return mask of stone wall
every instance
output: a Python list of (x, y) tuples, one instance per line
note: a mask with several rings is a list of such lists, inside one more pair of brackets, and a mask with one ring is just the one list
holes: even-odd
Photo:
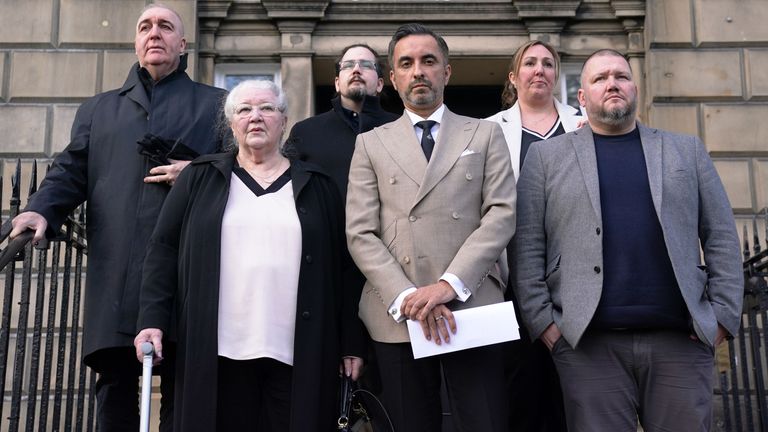
[(739, 222), (740, 234), (742, 225), (768, 205), (768, 79), (768, 6), (764, 0), (652, 0), (647, 3), (646, 33), (647, 51), (647, 96), (650, 123), (654, 126), (700, 136), (704, 141), (722, 178)]
[[(79, 104), (95, 94), (120, 87), (126, 78), (129, 68), (136, 60), (133, 43), (136, 21), (145, 5), (153, 2), (146, 0), (1, 0), (0, 5), (0, 159), (0, 174), (4, 176), (3, 196), (8, 196), (11, 187), (10, 176), (15, 166), (15, 158), (24, 160), (24, 179), (21, 184), (27, 184), (28, 174), (33, 160), (37, 160), (43, 167), (68, 144), (71, 125)], [(163, 0), (183, 17), (190, 56), (189, 74), (194, 78), (196, 62), (196, 0)]]

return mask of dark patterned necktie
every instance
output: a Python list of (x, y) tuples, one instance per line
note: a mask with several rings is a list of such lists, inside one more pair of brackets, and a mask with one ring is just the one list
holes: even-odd
[(421, 146), (426, 157), (427, 161), (429, 161), (434, 147), (434, 140), (431, 131), (432, 127), (438, 122), (429, 120), (416, 122), (416, 126), (421, 128), (423, 132), (421, 140)]

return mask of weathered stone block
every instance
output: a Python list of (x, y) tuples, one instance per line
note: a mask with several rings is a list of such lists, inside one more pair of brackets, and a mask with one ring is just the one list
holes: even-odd
[[(764, 0), (694, 0), (694, 6), (696, 35), (700, 43), (713, 42), (717, 43), (728, 42), (753, 42), (768, 41), (768, 9)], [(668, 2), (663, 3), (675, 3), (674, 1)]]
[(137, 61), (137, 57), (133, 51), (106, 51), (104, 55), (103, 72), (102, 87), (101, 91), (106, 91), (122, 87), (129, 72), (131, 66)]
[(4, 83), (4, 79), (5, 75), (4, 74), (5, 66), (6, 52), (2, 51), (0, 51), (0, 100), (4, 100), (6, 97), (4, 87), (5, 89)]
[(756, 205), (757, 211), (768, 207), (768, 159), (760, 158), (754, 161), (755, 171), (755, 179)]
[(278, 33), (274, 35), (225, 35), (217, 36), (215, 42), (215, 50), (220, 51), (234, 53), (241, 51), (267, 56), (270, 56), (281, 50), (280, 37)]
[(649, 92), (657, 97), (729, 97), (742, 95), (741, 82), (741, 61), (738, 50), (721, 51), (685, 51), (677, 50), (673, 51), (651, 50), (649, 58), (652, 88)]
[(748, 80), (751, 96), (768, 96), (768, 50), (762, 49), (750, 49), (746, 51), (748, 70)]
[(47, 116), (47, 107), (37, 105), (6, 105), (0, 107), (0, 132), (0, 155), (7, 153), (17, 154), (22, 153), (43, 153), (45, 148)]
[(661, 129), (685, 134), (699, 136), (699, 126), (697, 105), (683, 104), (653, 104), (650, 109), (650, 126)]
[(163, 0), (162, 3), (172, 8), (181, 16), (185, 30), (185, 37), (188, 43), (194, 44), (195, 42), (197, 20), (196, 9), (196, 0)]
[(715, 159), (714, 162), (715, 167), (722, 181), (733, 209), (753, 209), (752, 194), (752, 186), (750, 180), (749, 169), (750, 161), (747, 159), (732, 160)]
[(79, 105), (62, 104), (53, 106), (53, 126), (51, 140), (51, 156), (62, 151), (70, 142), (70, 134), (72, 125)]
[(768, 105), (742, 105), (704, 104), (702, 110), (705, 142), (709, 151), (725, 151), (764, 152), (768, 150)]
[(690, 2), (685, 0), (676, 0), (672, 1), (652, 1), (648, 2), (649, 8), (649, 20), (645, 22), (651, 27), (651, 42), (660, 43), (691, 43), (693, 39), (692, 36), (691, 24), (692, 20)]
[(11, 60), (10, 97), (35, 97), (39, 98), (62, 97), (87, 97), (95, 94), (98, 55), (94, 52), (13, 52)]
[(59, 39), (61, 43), (94, 43), (98, 44), (111, 43), (134, 43), (136, 21), (146, 3), (142, 0), (103, 0), (99, 1), (85, 0), (61, 0)]
[(52, 34), (53, 0), (2, 0), (0, 4), (0, 17), (4, 17), (0, 26), (0, 43), (50, 43)]

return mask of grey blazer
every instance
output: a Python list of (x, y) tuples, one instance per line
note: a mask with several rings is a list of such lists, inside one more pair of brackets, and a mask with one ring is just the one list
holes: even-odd
[(436, 283), (445, 271), (456, 275), (472, 293), (466, 303), (455, 301), (449, 304), (450, 309), (468, 308), (503, 301), (502, 264), (497, 262), (514, 232), (515, 183), (507, 147), (500, 127), (495, 123), (457, 115), (445, 109), (434, 153), (428, 165), (417, 139), (412, 123), (406, 115), (395, 121), (358, 136), (350, 170), (346, 210), (346, 227), (349, 250), (355, 262), (367, 279), (360, 302), (360, 316), (375, 341), (391, 343), (409, 341), (405, 323), (396, 323), (386, 309), (404, 289)]
[[(518, 227), (514, 242), (517, 269), (515, 290), (525, 322), (532, 336), (537, 337), (554, 321), (567, 342), (575, 348), (593, 316), (601, 296), (603, 257), (601, 231), (602, 221), (597, 168), (592, 129), (585, 128), (532, 145), (524, 163), (518, 183)], [(732, 335), (737, 332), (740, 322), (743, 288), (740, 248), (731, 207), (719, 177), (703, 144), (698, 138), (648, 128), (638, 123), (654, 206), (660, 222), (676, 279), (692, 319), (694, 330), (701, 340), (713, 345), (719, 321)], [(706, 266), (701, 265), (702, 252)]]

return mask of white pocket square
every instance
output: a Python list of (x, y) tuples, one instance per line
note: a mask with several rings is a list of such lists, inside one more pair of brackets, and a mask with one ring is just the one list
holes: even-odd
[(463, 151), (460, 157), (468, 156), (469, 155), (476, 154), (477, 152), (473, 150), (468, 149), (464, 151)]

